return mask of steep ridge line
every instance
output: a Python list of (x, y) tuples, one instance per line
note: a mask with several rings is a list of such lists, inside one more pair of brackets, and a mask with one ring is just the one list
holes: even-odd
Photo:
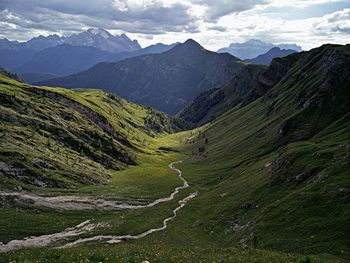
[(52, 197), (36, 195), (27, 193), (17, 192), (12, 192), (0, 191), (0, 196), (9, 197), (14, 197), (18, 200), (22, 200), (26, 202), (31, 201), (33, 206), (52, 208), (52, 209), (69, 210), (103, 210), (126, 209), (136, 209), (147, 208), (152, 207), (160, 203), (167, 202), (173, 200), (176, 194), (178, 194), (180, 190), (189, 187), (188, 183), (182, 176), (182, 171), (172, 166), (177, 163), (181, 163), (183, 161), (177, 161), (169, 164), (169, 168), (177, 172), (180, 179), (183, 183), (183, 185), (175, 188), (175, 190), (167, 197), (157, 199), (150, 203), (144, 205), (142, 204), (138, 204), (122, 203), (121, 201), (109, 200), (102, 199), (89, 197), (71, 196), (56, 196)]
[[(14, 240), (10, 241), (6, 244), (0, 243), (0, 253), (25, 248), (44, 247), (62, 241), (88, 233), (98, 228), (104, 228), (108, 227), (108, 224), (100, 223), (89, 223), (92, 221), (88, 220), (73, 227), (65, 229), (61, 232), (35, 237), (28, 237), (21, 240)], [(83, 243), (94, 241), (104, 241), (111, 244), (121, 242), (122, 240), (133, 239), (138, 239), (146, 236), (152, 233), (164, 230), (167, 228), (168, 222), (172, 220), (177, 216), (177, 212), (186, 205), (189, 201), (197, 196), (199, 192), (193, 192), (188, 196), (178, 201), (179, 205), (172, 211), (173, 215), (164, 219), (161, 227), (149, 229), (139, 234), (134, 235), (130, 234), (118, 236), (109, 235), (105, 236), (101, 235), (88, 238), (79, 239), (61, 246), (58, 248), (68, 248)], [(118, 208), (132, 209), (147, 208), (163, 202), (168, 202), (174, 199), (175, 195), (182, 189), (189, 187), (188, 183), (182, 176), (182, 171), (172, 166), (183, 161), (169, 163), (169, 168), (176, 171), (179, 177), (183, 182), (183, 186), (176, 187), (169, 197), (157, 199), (151, 203), (144, 205), (135, 205), (123, 204), (127, 206)]]

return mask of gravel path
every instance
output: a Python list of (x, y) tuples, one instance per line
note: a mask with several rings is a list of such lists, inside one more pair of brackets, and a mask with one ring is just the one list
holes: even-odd
[(93, 197), (71, 196), (53, 196), (55, 197), (36, 195), (32, 194), (23, 192), (12, 192), (0, 191), (0, 196), (6, 197), (10, 197), (16, 202), (21, 203), (25, 203), (40, 207), (44, 207), (61, 210), (106, 210), (129, 209), (134, 209), (147, 208), (152, 207), (160, 203), (167, 202), (173, 200), (176, 194), (182, 189), (189, 187), (188, 183), (182, 176), (182, 172), (178, 169), (173, 166), (174, 164), (182, 162), (180, 161), (174, 162), (169, 165), (169, 168), (176, 171), (178, 173), (178, 177), (183, 181), (183, 185), (175, 188), (173, 192), (167, 197), (157, 199), (150, 203), (146, 204), (135, 204), (135, 201), (131, 201), (134, 203), (124, 203), (120, 201), (102, 199)]
[[(176, 171), (178, 173), (178, 177), (182, 180), (183, 185), (175, 188), (173, 192), (167, 197), (157, 199), (150, 203), (145, 205), (135, 205), (108, 200), (74, 196), (66, 196), (48, 197), (18, 192), (0, 192), (0, 195), (10, 196), (14, 196), (17, 198), (23, 198), (28, 201), (29, 200), (38, 206), (69, 210), (100, 209), (108, 210), (117, 209), (136, 209), (152, 207), (160, 203), (168, 202), (174, 199), (175, 195), (179, 193), (180, 190), (189, 187), (188, 183), (182, 176), (182, 171), (174, 167), (174, 164), (182, 162), (181, 161), (170, 163), (169, 168)], [(99, 223), (94, 224), (89, 220), (87, 220), (74, 227), (65, 229), (62, 232), (34, 237), (29, 237), (22, 240), (12, 240), (6, 244), (0, 243), (0, 252), (6, 252), (23, 248), (34, 247), (44, 247), (75, 237), (91, 232), (99, 228), (105, 228), (109, 226), (107, 224)], [(102, 236), (102, 235), (79, 239), (61, 246), (59, 248), (65, 248), (74, 246), (83, 243), (95, 241), (103, 241), (109, 243), (118, 243), (123, 240), (138, 239), (146, 236), (152, 233), (164, 230), (166, 229), (169, 222), (177, 216), (177, 212), (181, 209), (192, 199), (198, 195), (196, 191), (178, 202), (180, 204), (172, 211), (173, 214), (163, 220), (162, 226), (156, 228), (152, 228), (136, 235), (129, 234), (117, 236), (111, 235)]]

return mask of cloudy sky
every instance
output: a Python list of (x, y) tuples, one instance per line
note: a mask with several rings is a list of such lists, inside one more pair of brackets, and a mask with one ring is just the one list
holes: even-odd
[(143, 47), (157, 42), (170, 43), (178, 41), (182, 42), (188, 38), (193, 38), (209, 49), (216, 50), (221, 47), (227, 46), (232, 42), (241, 42), (252, 38), (277, 43), (297, 43), (307, 50), (325, 43), (340, 43), (344, 44), (350, 42), (350, 0), (197, 0), (0, 0), (0, 38), (6, 37), (11, 40), (25, 41), (40, 34), (45, 35), (53, 34), (66, 35), (79, 32), (91, 27), (100, 27), (108, 30), (114, 34), (126, 33), (130, 38), (137, 39)]

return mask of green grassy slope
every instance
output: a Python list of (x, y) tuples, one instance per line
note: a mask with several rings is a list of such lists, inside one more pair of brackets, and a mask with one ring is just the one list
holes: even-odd
[(118, 170), (124, 169), (128, 165), (133, 165), (138, 162), (135, 153), (151, 151), (149, 145), (154, 144), (156, 135), (169, 133), (183, 129), (182, 123), (150, 108), (143, 107), (98, 90), (69, 90), (57, 88), (37, 87), (21, 83), (2, 75), (0, 79), (0, 126), (0, 175), (3, 182), (0, 187), (12, 187), (19, 184), (23, 186), (55, 187), (64, 188), (85, 184), (95, 184), (106, 183), (112, 175), (109, 169)]
[(234, 109), (220, 117), (217, 121), (204, 127), (188, 141), (188, 147), (193, 156), (185, 165), (185, 173), (190, 175), (190, 182), (198, 188), (201, 194), (193, 203), (197, 208), (195, 214), (188, 209), (183, 217), (175, 223), (183, 226), (192, 221), (186, 233), (195, 239), (196, 235), (206, 236), (210, 241), (214, 240), (222, 246), (231, 246), (252, 247), (278, 251), (312, 254), (326, 253), (349, 258), (350, 206), (350, 168), (349, 163), (350, 151), (350, 91), (350, 46), (327, 46), (305, 53), (290, 70), (282, 81), (274, 87), (264, 96), (252, 103), (238, 110)]

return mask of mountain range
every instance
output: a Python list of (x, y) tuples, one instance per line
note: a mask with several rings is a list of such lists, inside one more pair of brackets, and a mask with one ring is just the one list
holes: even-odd
[(20, 43), (16, 41), (10, 41), (6, 39), (0, 39), (0, 65), (22, 75), (24, 80), (30, 83), (54, 77), (69, 75), (89, 68), (100, 62), (114, 61), (115, 62), (128, 58), (145, 54), (154, 54), (166, 51), (174, 47), (177, 43), (167, 45), (160, 43), (143, 48), (142, 49), (136, 40), (131, 40), (124, 34), (117, 36), (111, 35), (108, 31), (101, 29), (88, 29), (87, 31), (69, 36), (65, 36), (51, 35), (46, 37), (42, 36), (36, 37), (26, 42)]
[(203, 91), (214, 88), (230, 80), (234, 74), (242, 68), (246, 63), (228, 54), (220, 54), (206, 50), (196, 42), (190, 39), (182, 44), (179, 44), (167, 51), (160, 54), (155, 54), (145, 55), (127, 59), (116, 63), (101, 63), (85, 71), (65, 77), (48, 80), (36, 83), (38, 85), (57, 86), (75, 88), (73, 87), (88, 88), (100, 88), (106, 91), (114, 93), (138, 103), (152, 107), (170, 114), (175, 114), (200, 93)]
[(106, 30), (99, 28), (91, 28), (87, 30), (77, 34), (73, 34), (69, 36), (61, 36), (57, 35), (41, 36), (35, 37), (25, 42), (11, 41), (4, 39), (0, 39), (0, 48), (3, 49), (17, 50), (24, 49), (31, 49), (37, 51), (39, 51), (50, 47), (54, 47), (63, 44), (68, 44), (74, 46), (87, 46), (94, 47), (100, 50), (116, 53), (127, 51), (132, 51), (136, 50), (141, 49), (141, 47), (136, 40), (131, 40), (124, 34), (114, 36)]
[[(114, 36), (106, 30), (99, 28), (91, 28), (80, 33), (67, 36), (50, 35), (46, 37), (42, 36), (35, 37), (26, 42), (10, 41), (6, 39), (0, 39), (0, 65), (14, 72), (21, 74), (23, 80), (32, 83), (73, 74), (86, 70), (101, 62), (115, 62), (134, 57), (149, 54), (158, 54), (169, 50), (177, 45), (178, 43), (167, 45), (160, 43), (143, 48), (139, 45), (137, 41), (129, 39), (125, 34)], [(272, 50), (265, 55), (248, 61), (250, 63), (268, 64), (273, 57), (286, 55), (288, 53), (282, 51)], [(253, 46), (260, 46), (257, 53), (263, 52), (266, 48), (274, 46), (273, 44), (252, 40), (240, 45), (242, 50), (251, 48)], [(294, 45), (290, 46), (297, 50), (299, 48)], [(165, 110), (164, 106), (160, 109)]]
[[(0, 39), (0, 65), (15, 72), (25, 73), (48, 74), (55, 74), (59, 75), (68, 72), (67, 74), (80, 71), (93, 65), (92, 62), (96, 62), (106, 61), (106, 57), (110, 58), (107, 61), (111, 60), (110, 55), (116, 53), (134, 51), (142, 49), (136, 40), (131, 40), (124, 34), (117, 36), (111, 35), (108, 31), (101, 29), (95, 29), (91, 28), (86, 31), (68, 36), (60, 36), (56, 35), (42, 36), (35, 37), (25, 42), (10, 41), (6, 39)], [(68, 65), (74, 60), (69, 56), (74, 56), (78, 61), (72, 66)], [(90, 50), (91, 52), (91, 58), (85, 53)], [(58, 62), (58, 69), (55, 68), (55, 62)], [(61, 68), (67, 67), (66, 71)], [(51, 63), (52, 59), (56, 60)]]
[(97, 29), (93, 28), (88, 29), (88, 30), (78, 34), (74, 34), (68, 37), (62, 37), (63, 43), (69, 44), (75, 46), (89, 46), (94, 47), (100, 50), (116, 53), (128, 51), (133, 51), (141, 49), (141, 47), (137, 41), (138, 40), (132, 40), (126, 36), (126, 34), (117, 35), (115, 36), (111, 34), (106, 30), (99, 28)]
[(232, 43), (227, 47), (219, 49), (218, 52), (221, 53), (227, 52), (241, 59), (252, 59), (267, 52), (274, 47), (278, 47), (281, 49), (289, 49), (294, 50), (298, 52), (302, 51), (301, 47), (295, 44), (274, 44), (255, 39), (252, 39), (242, 43)]

